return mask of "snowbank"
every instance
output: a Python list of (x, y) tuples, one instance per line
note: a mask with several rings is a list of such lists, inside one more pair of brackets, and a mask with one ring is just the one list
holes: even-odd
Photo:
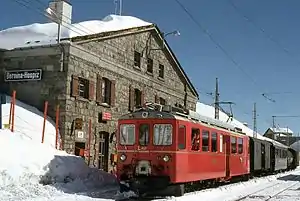
[[(14, 130), (22, 134), (24, 138), (27, 138), (40, 143), (42, 139), (42, 131), (44, 118), (42, 112), (37, 109), (22, 102), (17, 100), (16, 102), (15, 111)], [(55, 123), (49, 116), (46, 122), (45, 129), (44, 144), (48, 146), (55, 147), (55, 135), (56, 137)], [(11, 96), (6, 96), (6, 102), (8, 103), (2, 105), (2, 123), (4, 129), (4, 125), (9, 123), (10, 104), (11, 100)], [(60, 134), (59, 136), (58, 147), (60, 144)]]
[(0, 183), (0, 187), (4, 187), (13, 183), (42, 183), (46, 184), (55, 183), (65, 183), (76, 180), (84, 180), (88, 179), (91, 181), (95, 181), (102, 185), (104, 182), (115, 183), (116, 179), (113, 175), (88, 167), (82, 158), (68, 154), (65, 152), (57, 150), (43, 144), (35, 142), (24, 137), (24, 135), (17, 132), (12, 133), (8, 130), (0, 130), (0, 145), (4, 152), (0, 156), (0, 172), (1, 176)]
[[(214, 118), (214, 114), (215, 110), (213, 106), (207, 105), (203, 103), (198, 102), (196, 106), (196, 112), (200, 114), (201, 115), (206, 116), (212, 118)], [(251, 137), (253, 137), (253, 135), (254, 131), (248, 127), (244, 125), (245, 124), (241, 122), (234, 118), (233, 119), (232, 121), (228, 121), (228, 123), (233, 125), (237, 127), (242, 129), (243, 132), (247, 135)], [(281, 146), (285, 146), (280, 143), (276, 141), (266, 137), (258, 133), (257, 134), (257, 138), (262, 140), (266, 140), (274, 143)], [(219, 119), (220, 120), (226, 122), (228, 119), (228, 115), (221, 111), (220, 110)]]
[[(46, 23), (42, 24), (38, 23), (28, 25), (10, 28), (5, 30), (0, 31), (0, 48), (5, 49), (12, 49), (22, 47), (36, 46), (43, 45), (52, 44), (56, 43), (57, 35), (57, 23)], [(95, 20), (85, 21), (73, 24), (68, 27), (62, 27), (61, 32), (61, 39), (94, 34), (98, 33), (121, 30), (136, 27), (151, 25), (151, 23), (147, 22), (135, 17), (129, 16), (108, 15), (101, 20)]]
[(42, 189), (42, 184), (49, 184), (63, 191), (67, 191), (71, 193), (81, 192), (85, 192), (90, 189), (100, 189), (109, 186), (117, 186), (117, 179), (112, 175), (94, 168), (88, 167), (82, 158), (55, 149), (24, 137), (24, 135), (17, 132), (12, 133), (8, 130), (0, 130), (0, 145), (4, 152), (0, 156), (0, 191), (10, 192), (17, 188), (24, 186), (32, 188), (35, 186), (35, 188)]

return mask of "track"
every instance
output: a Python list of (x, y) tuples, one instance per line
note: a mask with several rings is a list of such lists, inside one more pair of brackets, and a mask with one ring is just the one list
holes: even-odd
[(289, 181), (289, 184), (283, 184), (282, 181), (266, 186), (254, 192), (252, 192), (233, 201), (243, 201), (258, 200), (258, 199), (262, 201), (269, 201), (277, 196), (299, 184), (300, 179), (300, 175), (292, 175), (294, 176), (289, 179), (296, 181)]

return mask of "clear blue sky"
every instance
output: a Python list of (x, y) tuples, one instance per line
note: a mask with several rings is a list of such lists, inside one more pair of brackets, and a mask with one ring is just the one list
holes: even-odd
[[(205, 93), (214, 92), (215, 77), (219, 78), (221, 101), (232, 101), (236, 103), (233, 109), (235, 117), (242, 121), (247, 121), (252, 129), (252, 115), (253, 103), (257, 101), (258, 125), (258, 132), (264, 132), (271, 124), (273, 115), (300, 115), (300, 92), (299, 88), (300, 82), (299, 76), (300, 72), (300, 30), (299, 26), (300, 12), (300, 0), (289, 0), (285, 1), (279, 0), (231, 0), (239, 10), (234, 9), (229, 0), (180, 0), (199, 23), (209, 31), (215, 40), (224, 48), (228, 55), (224, 54), (208, 36), (200, 29), (174, 0), (123, 0), (123, 15), (130, 15), (138, 17), (144, 20), (156, 23), (162, 31), (167, 32), (177, 30), (181, 31), (181, 36), (177, 37), (169, 36), (167, 39), (182, 65), (200, 94), (200, 101), (210, 104), (213, 102), (213, 98)], [(46, 22), (46, 18), (34, 11), (21, 6), (13, 0), (2, 0), (0, 10), (0, 29), (37, 22)], [(113, 0), (71, 0), (73, 7), (73, 22), (95, 19), (101, 19), (107, 15), (115, 13)], [(275, 121), (283, 127), (287, 126), (297, 133), (300, 129), (300, 118), (279, 118)], [(35, 0), (16, 0), (29, 3), (33, 7), (43, 8), (42, 4)], [(279, 93), (268, 96), (277, 101), (274, 103), (264, 98), (261, 93)], [(39, 0), (45, 4), (49, 2), (45, 0)], [(235, 65), (229, 57), (239, 64)], [(253, 22), (258, 26), (253, 26)], [(227, 106), (223, 108), (229, 110)], [(243, 15), (247, 16), (246, 20)]]

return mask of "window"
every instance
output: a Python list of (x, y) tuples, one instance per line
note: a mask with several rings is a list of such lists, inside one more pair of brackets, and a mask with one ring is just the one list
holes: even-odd
[(133, 145), (135, 142), (135, 125), (133, 124), (124, 124), (120, 125), (120, 144), (123, 145)]
[(237, 146), (236, 137), (232, 137), (231, 135), (231, 153), (237, 153), (236, 146)]
[(238, 154), (242, 154), (243, 152), (243, 139), (242, 138), (238, 138), (237, 142), (238, 144)]
[(172, 125), (170, 124), (156, 124), (154, 125), (154, 129), (153, 144), (156, 145), (171, 145), (172, 143)]
[(79, 78), (78, 79), (78, 86), (79, 96), (80, 96), (87, 99), (89, 98), (89, 81), (87, 79)]
[(200, 149), (200, 129), (196, 128), (192, 128), (191, 137), (192, 150), (197, 151)]
[(141, 64), (141, 54), (139, 52), (135, 51), (134, 54), (134, 66), (140, 68)]
[(96, 102), (98, 103), (102, 103), (112, 106), (116, 105), (115, 104), (115, 96), (116, 84), (115, 80), (111, 80), (107, 78), (103, 77), (100, 77), (102, 76), (98, 74), (97, 76), (96, 95)]
[(141, 106), (142, 104), (142, 93), (139, 89), (135, 89), (134, 92), (135, 93), (134, 96), (135, 102), (135, 106)]
[(145, 146), (149, 144), (149, 125), (147, 124), (141, 124), (139, 127), (139, 144), (143, 146)]
[(219, 139), (220, 139), (219, 141), (219, 145), (220, 149), (219, 147), (219, 152), (223, 152), (223, 134), (220, 134)]
[(160, 104), (162, 105), (166, 105), (166, 100), (165, 99), (160, 97), (159, 100)]
[(211, 148), (212, 146), (211, 150), (212, 148), (212, 152), (217, 152), (217, 133), (213, 132), (211, 135)]
[(164, 78), (164, 65), (160, 64), (159, 65), (159, 76), (160, 78)]
[(209, 151), (209, 131), (203, 130), (202, 133), (202, 151)]
[(178, 134), (178, 149), (180, 149), (181, 150), (186, 148), (186, 127), (184, 125), (180, 125), (179, 127)]
[(147, 61), (147, 72), (152, 74), (153, 72), (153, 60), (150, 58), (148, 58)]
[(111, 101), (111, 82), (110, 80), (106, 78), (101, 78), (103, 79), (102, 82), (102, 103), (106, 103), (110, 105)]

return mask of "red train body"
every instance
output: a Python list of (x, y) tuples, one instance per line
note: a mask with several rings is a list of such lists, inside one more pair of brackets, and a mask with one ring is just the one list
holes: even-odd
[(249, 137), (231, 125), (215, 120), (200, 116), (196, 113), (173, 107), (150, 104), (148, 106), (139, 110), (123, 116), (119, 119), (118, 126), (117, 144), (118, 155), (117, 174), (119, 179), (130, 183), (133, 188), (146, 193), (149, 190), (165, 189), (169, 187), (174, 187), (174, 194), (180, 197), (184, 192), (184, 184), (199, 182), (214, 181), (225, 181), (236, 176), (249, 175), (250, 171), (249, 146)]

